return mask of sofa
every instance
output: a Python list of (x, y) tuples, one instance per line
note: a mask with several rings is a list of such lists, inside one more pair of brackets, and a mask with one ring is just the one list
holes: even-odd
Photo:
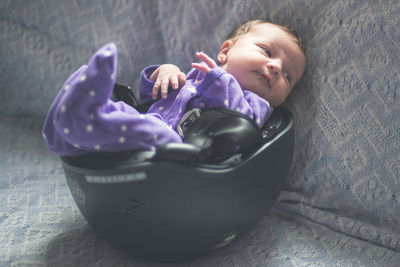
[[(0, 235), (0, 266), (400, 266), (400, 5), (399, 1), (257, 0), (163, 0), (133, 1), (123, 0), (75, 1), (47, 0), (30, 1), (14, 0), (0, 3)], [(304, 41), (307, 49), (306, 74), (283, 105), (292, 112), (295, 123), (295, 144), (293, 162), (283, 190), (275, 204), (249, 232), (228, 246), (204, 257), (182, 262), (167, 263), (141, 259), (125, 254), (102, 239), (87, 223), (76, 206), (67, 185), (60, 159), (47, 150), (41, 132), (45, 116), (54, 98), (68, 76), (88, 61), (94, 52), (106, 43), (113, 42), (118, 46), (118, 83), (137, 88), (140, 71), (150, 64), (174, 63), (187, 73), (191, 62), (196, 62), (195, 51), (203, 51), (215, 57), (221, 44), (232, 29), (242, 22), (257, 18), (266, 19), (295, 28)]]

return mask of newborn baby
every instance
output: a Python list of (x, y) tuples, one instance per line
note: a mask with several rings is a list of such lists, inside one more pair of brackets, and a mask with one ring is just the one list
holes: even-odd
[(254, 20), (245, 23), (237, 28), (222, 45), (217, 57), (219, 66), (209, 56), (202, 52), (195, 54), (204, 63), (192, 63), (193, 69), (186, 75), (176, 66), (169, 64), (158, 66), (149, 66), (142, 71), (139, 91), (141, 103), (152, 102), (160, 97), (160, 99), (154, 102), (146, 113), (142, 114), (132, 107), (122, 102), (115, 102), (110, 99), (116, 76), (116, 48), (114, 44), (108, 44), (95, 53), (87, 66), (83, 66), (70, 76), (57, 96), (50, 109), (43, 128), (43, 135), (49, 149), (55, 154), (73, 156), (95, 151), (150, 150), (169, 142), (183, 142), (182, 133), (178, 131), (179, 125), (189, 112), (195, 109), (202, 109), (221, 107), (237, 111), (248, 116), (260, 127), (268, 119), (274, 107), (281, 105), (303, 75), (306, 59), (300, 40), (294, 32), (285, 27), (261, 20)]

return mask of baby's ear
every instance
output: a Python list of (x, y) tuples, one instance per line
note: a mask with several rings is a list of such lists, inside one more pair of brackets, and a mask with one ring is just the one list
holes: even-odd
[(217, 58), (220, 64), (223, 65), (226, 63), (228, 57), (227, 56), (227, 55), (229, 51), (233, 45), (233, 41), (230, 39), (226, 41), (222, 44), (222, 45), (218, 54), (218, 56)]

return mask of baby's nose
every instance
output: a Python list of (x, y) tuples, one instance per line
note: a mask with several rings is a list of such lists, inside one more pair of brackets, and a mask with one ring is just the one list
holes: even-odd
[(271, 62), (267, 63), (267, 67), (270, 73), (275, 75), (279, 75), (281, 71), (281, 63), (278, 61), (269, 61)]

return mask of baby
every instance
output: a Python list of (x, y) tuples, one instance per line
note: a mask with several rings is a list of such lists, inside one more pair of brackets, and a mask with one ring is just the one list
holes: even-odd
[(178, 132), (179, 126), (186, 114), (195, 109), (203, 109), (215, 107), (224, 107), (245, 114), (261, 127), (271, 114), (274, 107), (281, 105), (303, 75), (306, 59), (300, 40), (294, 32), (285, 27), (261, 20), (252, 20), (238, 27), (222, 45), (217, 57), (219, 66), (205, 53), (199, 52), (195, 55), (204, 63), (192, 63), (193, 69), (186, 75), (175, 65), (167, 64), (159, 66), (149, 66), (142, 71), (139, 91), (141, 103), (154, 102), (145, 114), (141, 114), (135, 109), (123, 102), (115, 102), (110, 99), (111, 92), (115, 83), (116, 69), (116, 47), (112, 44), (106, 45), (95, 54), (87, 66), (83, 66), (68, 79), (49, 110), (43, 129), (43, 135), (49, 149), (56, 154), (73, 156), (95, 151), (149, 150), (169, 142), (183, 142), (182, 132)]

